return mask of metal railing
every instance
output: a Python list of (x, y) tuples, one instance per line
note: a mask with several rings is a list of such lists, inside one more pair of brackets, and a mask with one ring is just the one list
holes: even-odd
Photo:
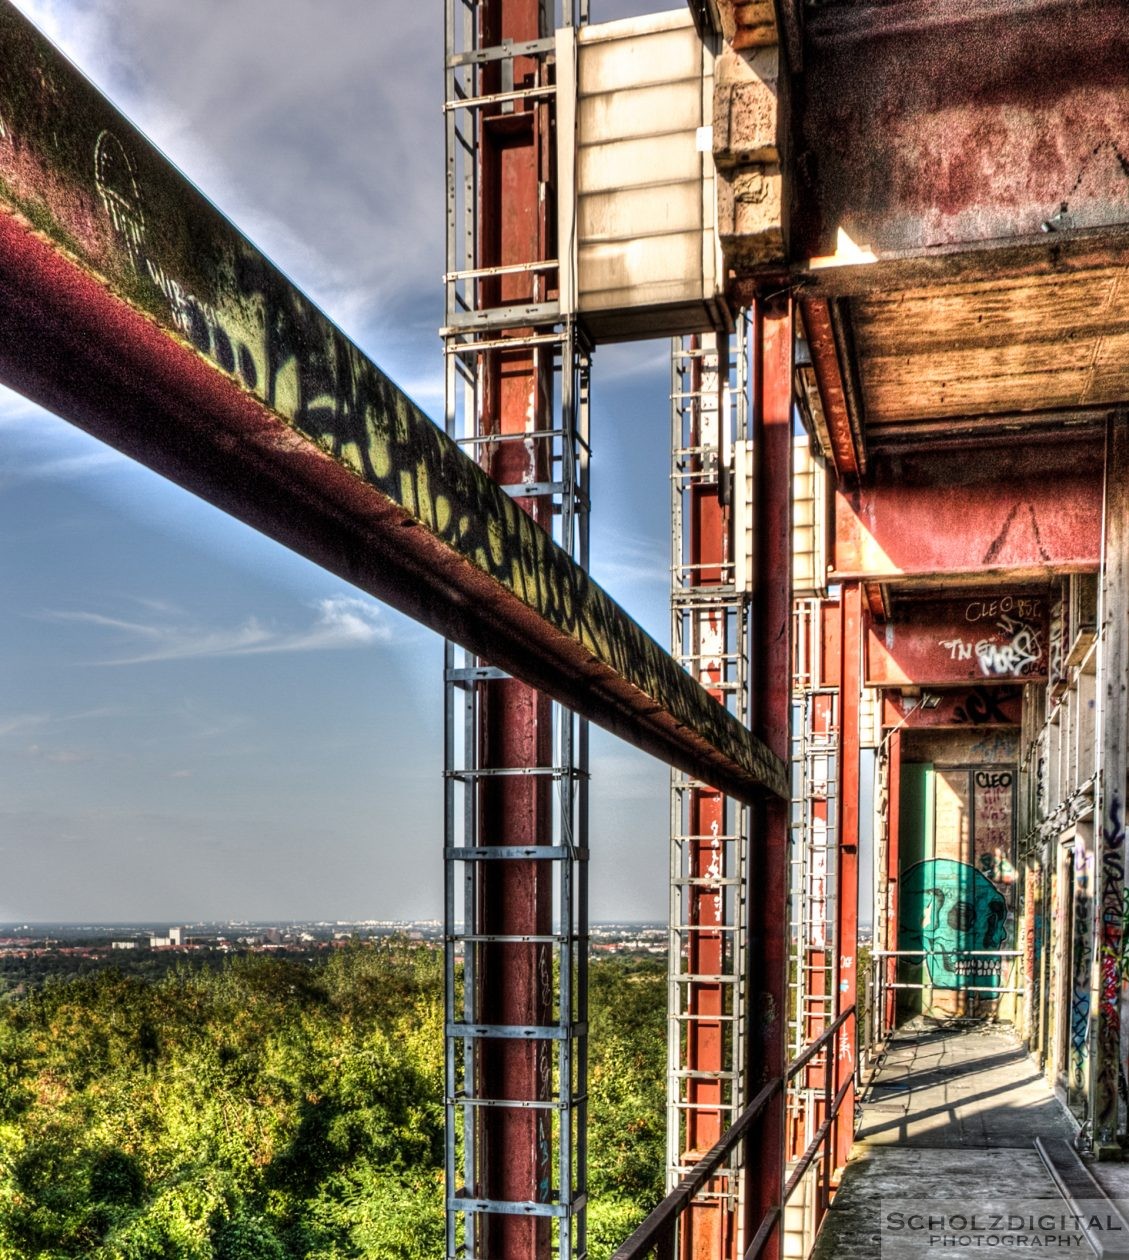
[[(678, 1231), (683, 1215), (740, 1143), (750, 1137), (751, 1131), (777, 1093), (827, 1047), (834, 1047), (836, 1035), (857, 1015), (854, 1004), (841, 1013), (803, 1052), (788, 1064), (782, 1077), (777, 1077), (765, 1084), (725, 1134), (616, 1251), (611, 1260), (641, 1260), (652, 1255), (657, 1260), (675, 1260), (678, 1248)], [(840, 1109), (853, 1081), (853, 1066), (832, 1097), (835, 1074), (830, 1050), (824, 1071), (824, 1119), (802, 1156), (795, 1164), (782, 1190), (781, 1203), (767, 1211), (741, 1260), (757, 1260), (782, 1217), (786, 1205), (822, 1149), (820, 1202), (824, 1208), (830, 1196), (833, 1150), (831, 1135)]]
[[(1010, 995), (1019, 996), (1026, 992), (1023, 985), (1004, 983), (1004, 972), (1023, 956), (1023, 951), (1011, 949), (992, 950), (874, 950), (871, 957), (871, 973), (868, 1042), (873, 1047), (884, 1041), (897, 1021), (896, 1012), (893, 1021), (887, 1018), (888, 995), (899, 991), (946, 992), (969, 995), (989, 1001)], [(932, 956), (941, 956), (942, 951), (949, 959), (999, 959), (999, 981), (991, 984), (989, 975), (959, 976), (961, 984), (947, 987), (925, 980), (918, 982), (891, 980), (888, 975), (901, 959), (925, 960)], [(982, 984), (963, 983), (967, 980), (990, 981)]]

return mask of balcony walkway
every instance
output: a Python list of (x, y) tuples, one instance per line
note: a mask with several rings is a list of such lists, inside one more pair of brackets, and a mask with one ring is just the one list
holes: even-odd
[[(896, 1260), (909, 1256), (946, 1260), (950, 1257), (1090, 1257), (1095, 1252), (1074, 1229), (1065, 1245), (1058, 1230), (1063, 1213), (1102, 1194), (1072, 1149), (1075, 1126), (1010, 1028), (925, 1024), (919, 1022), (896, 1032), (863, 1101), (861, 1122), (842, 1181), (812, 1255), (813, 1260)], [(993, 1217), (1033, 1203), (1028, 1209), (1056, 1221), (1053, 1240), (1043, 1233), (1033, 1246), (1030, 1236), (974, 1246), (951, 1217), (976, 1211), (982, 1219), (973, 1229), (991, 1230)], [(892, 1231), (890, 1212), (947, 1214), (945, 1225)], [(1112, 1247), (1117, 1230), (1108, 1225), (1103, 1234), (1104, 1255), (1129, 1254), (1129, 1231)], [(1047, 1163), (1054, 1164), (1067, 1198)]]

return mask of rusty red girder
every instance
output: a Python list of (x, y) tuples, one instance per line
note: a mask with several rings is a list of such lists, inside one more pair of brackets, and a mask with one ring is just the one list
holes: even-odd
[(644, 749), (744, 800), (788, 790), (782, 763), (717, 704), (508, 497), (245, 239), (5, 0), (0, 4), (0, 379), (22, 393)]
[(895, 464), (879, 461), (865, 487), (836, 491), (833, 581), (858, 579), (944, 581), (974, 576), (978, 582), (1044, 580), (1056, 572), (1096, 570), (1101, 553), (1101, 444), (1086, 438), (1060, 441), (1047, 448), (1023, 445), (1011, 450), (980, 451), (975, 460), (962, 453), (901, 457)]
[[(483, 933), (512, 938), (482, 945), (479, 970), (481, 1019), (495, 1025), (546, 1025), (552, 1023), (552, 952), (544, 941), (552, 932), (552, 863), (534, 860), (484, 864), (478, 879)], [(552, 259), (556, 250), (549, 240), (548, 197), (544, 196), (551, 132), (548, 110), (536, 101), (486, 112), (478, 122), (478, 267), (514, 266)], [(492, 1107), (481, 1110), (478, 1177), (483, 1198), (514, 1202), (550, 1202), (552, 1181), (552, 1127), (547, 1107)], [(477, 424), (479, 433), (512, 436), (553, 428), (553, 372), (549, 354), (515, 343), (530, 328), (511, 331), (514, 347), (486, 353), (481, 360), (483, 387)], [(514, 678), (481, 683), (479, 707), (481, 763), (487, 769), (545, 768), (552, 764), (552, 706), (548, 695)], [(480, 841), (488, 845), (549, 845), (553, 844), (552, 781), (546, 775), (507, 775), (482, 780), (479, 787)], [(544, 1102), (550, 1097), (554, 1054), (551, 1041), (485, 1038), (478, 1047), (476, 1092), (484, 1099)], [(501, 1260), (547, 1260), (552, 1247), (549, 1217), (491, 1213), (478, 1219), (477, 1253)], [(540, 0), (486, 0), (479, 8), (479, 42), (485, 48), (535, 40), (549, 33), (540, 28)], [(546, 482), (552, 477), (544, 438), (483, 445), (481, 463), (501, 485)], [(506, 273), (482, 286), (484, 308), (543, 301), (544, 272)], [(552, 500), (542, 497), (517, 497), (514, 503), (543, 529), (552, 529)], [(537, 84), (539, 62), (533, 57), (513, 60), (513, 87)], [(484, 65), (479, 90), (484, 94), (503, 90), (500, 62)], [(540, 935), (540, 944), (512, 939)]]
[[(752, 622), (752, 726), (780, 758), (788, 758), (791, 735), (792, 617), (791, 583), (786, 576), (792, 573), (792, 477), (780, 472), (792, 468), (793, 366), (794, 313), (791, 301), (778, 297), (755, 304), (753, 328), (753, 434), (756, 457), (756, 585)], [(749, 933), (753, 973), (750, 978), (749, 1093), (754, 1094), (767, 1079), (784, 1076), (788, 998), (789, 808), (786, 800), (766, 800), (755, 810), (750, 865)], [(759, 1132), (751, 1139), (746, 1184), (747, 1239), (752, 1238), (782, 1201), (786, 1150), (784, 1091), (767, 1106)], [(778, 1260), (784, 1253), (782, 1220), (778, 1220), (761, 1253), (764, 1260)]]
[(825, 418), (830, 449), (824, 453), (832, 460), (839, 481), (853, 481), (865, 468), (865, 444), (857, 417), (852, 417), (841, 358), (836, 340), (831, 300), (819, 298), (800, 302), (804, 328)]
[(1014, 687), (1046, 680), (1048, 668), (1048, 600), (1044, 593), (990, 589), (985, 594), (954, 599), (914, 601), (881, 626), (869, 625), (864, 632), (864, 675), (867, 686), (879, 687), (1008, 684)]
[(913, 729), (944, 728), (970, 730), (1003, 728), (1020, 725), (1022, 718), (1022, 684), (978, 684), (970, 687), (936, 693), (936, 707), (922, 708), (919, 696), (899, 696), (896, 691), (883, 692), (881, 723), (884, 729), (900, 728)]
[[(689, 1013), (683, 1067), (692, 1074), (687, 1083), (686, 1151), (681, 1153), (682, 1163), (689, 1164), (703, 1157), (722, 1136), (726, 1061), (726, 986), (720, 978), (726, 971), (725, 889), (714, 881), (726, 877), (726, 798), (712, 787), (695, 787), (689, 792), (690, 876), (687, 915), (690, 926), (687, 967), (691, 975), (716, 978), (691, 981), (687, 995)], [(692, 586), (706, 589), (723, 585), (729, 575), (725, 568), (729, 523), (718, 478), (711, 479), (699, 465), (696, 479), (689, 487), (689, 552)], [(688, 1207), (681, 1239), (682, 1260), (727, 1260), (735, 1254), (737, 1222), (724, 1197), (704, 1197)], [(712, 695), (724, 703), (725, 653), (732, 650), (725, 608), (708, 604), (691, 615), (691, 650), (699, 659), (699, 671)], [(710, 378), (700, 357), (692, 363), (691, 390), (698, 396), (693, 410), (691, 447), (721, 446), (720, 432), (711, 436), (705, 430), (710, 408), (723, 426), (730, 422), (723, 409), (722, 381), (728, 377), (728, 362), (719, 344), (717, 374), (712, 383), (713, 397), (708, 408), (704, 395)]]

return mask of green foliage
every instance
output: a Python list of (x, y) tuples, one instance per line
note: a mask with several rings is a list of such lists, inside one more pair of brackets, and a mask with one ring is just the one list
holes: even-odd
[[(349, 946), (311, 964), (258, 956), (234, 960), (220, 970), (185, 966), (162, 975), (139, 975), (108, 969), (47, 981), (0, 1003), (0, 1260), (433, 1260), (444, 1252), (442, 959), (438, 951), (395, 942)], [(611, 959), (592, 965), (590, 1211), (593, 1260), (610, 1253), (661, 1194), (663, 1161), (664, 972), (661, 964)]]
[(588, 1239), (590, 1260), (606, 1260), (663, 1197), (665, 1164), (666, 960), (617, 958), (602, 960), (590, 968), (589, 1187)]
[(213, 1233), (212, 1244), (214, 1260), (286, 1260), (287, 1251), (270, 1225), (259, 1219), (246, 1216), (241, 1216), (234, 1219), (223, 1221)]

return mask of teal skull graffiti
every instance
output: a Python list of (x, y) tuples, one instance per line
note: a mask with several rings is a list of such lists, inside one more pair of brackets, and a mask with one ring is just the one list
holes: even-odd
[(969, 864), (949, 859), (932, 859), (915, 864), (903, 873), (899, 893), (899, 945), (902, 950), (922, 951), (933, 988), (959, 990), (970, 988), (984, 989), (1000, 981), (1001, 959), (968, 956), (969, 951), (1000, 950), (1007, 936), (1007, 905), (1004, 897), (984, 874)]

